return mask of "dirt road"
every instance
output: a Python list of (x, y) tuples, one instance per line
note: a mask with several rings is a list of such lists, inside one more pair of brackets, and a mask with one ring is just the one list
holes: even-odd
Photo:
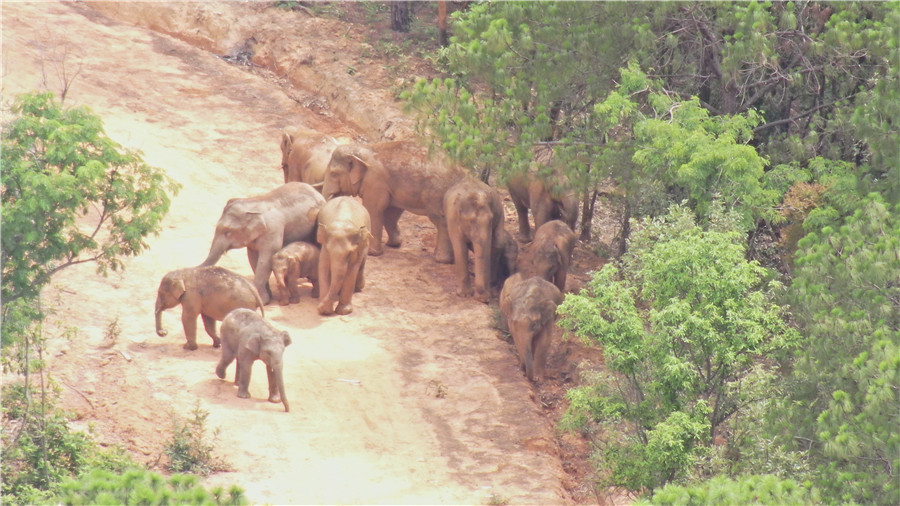
[[(49, 53), (68, 47), (70, 70), (80, 67), (65, 104), (86, 106), (102, 117), (108, 135), (127, 148), (141, 150), (147, 163), (161, 168), (182, 185), (159, 236), (150, 238), (148, 252), (127, 261), (124, 273), (99, 278), (89, 264), (61, 272), (44, 296), (57, 307), (46, 333), (61, 337), (63, 329), (78, 329), (71, 339), (53, 338), (50, 376), (62, 386), (63, 404), (77, 413), (80, 425), (106, 444), (122, 444), (150, 466), (158, 462), (175, 417), (188, 418), (196, 405), (209, 413), (207, 426), (219, 429), (217, 448), (233, 470), (208, 477), (207, 484), (240, 484), (253, 502), (274, 504), (411, 503), (483, 504), (506, 500), (513, 504), (559, 504), (569, 502), (552, 426), (533, 399), (533, 388), (517, 369), (514, 350), (494, 331), (492, 307), (455, 296), (451, 267), (433, 262), (434, 229), (426, 219), (406, 215), (400, 224), (406, 238), (402, 248), (368, 260), (366, 290), (354, 297), (355, 312), (345, 317), (320, 318), (310, 297), (293, 306), (267, 306), (268, 320), (291, 333), (294, 342), (285, 353), (285, 379), (292, 412), (265, 401), (265, 374), (262, 364), (255, 365), (250, 400), (236, 398), (234, 386), (213, 374), (219, 354), (201, 331), (199, 351), (184, 351), (179, 308), (163, 314), (168, 337), (154, 335), (153, 306), (158, 280), (169, 270), (198, 264), (205, 258), (214, 227), (226, 199), (265, 192), (281, 183), (279, 129), (299, 122), (340, 135), (372, 138), (378, 134), (341, 121), (338, 116), (300, 105), (273, 83), (174, 38), (107, 18), (82, 4), (3, 2), (3, 103), (18, 93), (46, 87), (59, 91)], [(219, 264), (250, 277), (250, 270), (243, 251), (231, 251)], [(121, 329), (116, 340), (106, 341), (107, 326), (115, 321)]]

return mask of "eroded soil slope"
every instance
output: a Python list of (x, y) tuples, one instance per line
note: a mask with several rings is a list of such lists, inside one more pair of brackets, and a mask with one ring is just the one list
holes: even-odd
[[(125, 271), (102, 278), (88, 264), (59, 273), (44, 298), (57, 306), (46, 333), (61, 336), (63, 329), (78, 329), (71, 339), (54, 338), (50, 363), (51, 377), (63, 387), (63, 404), (77, 413), (80, 425), (108, 444), (121, 444), (152, 467), (163, 464), (162, 447), (169, 437), (173, 417), (188, 418), (196, 406), (209, 413), (208, 426), (219, 429), (217, 447), (233, 471), (210, 476), (209, 484), (240, 484), (257, 503), (485, 503), (503, 498), (511, 503), (557, 504), (571, 502), (552, 421), (547, 419), (533, 388), (518, 370), (513, 347), (495, 331), (492, 307), (455, 296), (451, 267), (433, 262), (434, 229), (426, 219), (406, 214), (401, 223), (405, 245), (368, 260), (366, 290), (354, 297), (355, 312), (345, 317), (320, 318), (310, 297), (293, 306), (267, 306), (268, 319), (294, 336), (285, 354), (287, 394), (293, 411), (266, 402), (264, 366), (255, 365), (250, 400), (236, 398), (234, 386), (213, 374), (219, 354), (205, 335), (198, 335), (199, 351), (184, 351), (179, 308), (163, 314), (170, 335), (157, 338), (153, 328), (153, 304), (159, 279), (169, 270), (199, 264), (205, 257), (216, 221), (227, 199), (266, 192), (281, 183), (279, 137), (281, 128), (298, 123), (350, 139), (373, 140), (409, 135), (409, 125), (386, 90), (358, 93), (350, 85), (330, 89), (322, 81), (288, 91), (269, 74), (249, 72), (216, 56), (254, 35), (262, 46), (256, 55), (289, 74), (288, 58), (269, 44), (277, 30), (293, 33), (288, 50), (308, 61), (344, 65), (340, 45), (352, 43), (334, 22), (266, 12), (257, 4), (204, 4), (205, 14), (179, 12), (179, 5), (132, 11), (116, 3), (100, 8), (72, 3), (3, 3), (3, 101), (20, 92), (46, 87), (59, 92), (53, 53), (66, 48), (68, 70), (81, 70), (71, 83), (66, 105), (86, 105), (103, 118), (107, 134), (126, 148), (142, 150), (145, 162), (161, 168), (182, 185), (159, 236), (150, 238), (148, 252), (127, 261)], [(250, 277), (250, 269), (242, 251), (231, 251), (219, 264)], [(185, 30), (185, 22), (197, 23), (195, 46), (160, 32)], [(134, 24), (155, 11), (155, 31)], [(121, 329), (114, 341), (105, 338), (111, 321)], [(256, 33), (243, 25), (263, 22)]]

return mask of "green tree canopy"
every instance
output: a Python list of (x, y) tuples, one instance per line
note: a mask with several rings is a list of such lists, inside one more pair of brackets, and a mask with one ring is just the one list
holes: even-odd
[(558, 311), (563, 315), (560, 324), (590, 344), (603, 346), (606, 367), (615, 375), (572, 391), (570, 417), (599, 421), (612, 430), (623, 421), (629, 428), (620, 444), (615, 436), (608, 437), (605, 457), (611, 468), (610, 485), (627, 486), (630, 490), (651, 489), (687, 475), (702, 458), (720, 427), (748, 404), (739, 385), (759, 380), (758, 363), (779, 356), (794, 346), (798, 336), (784, 321), (782, 310), (773, 303), (776, 283), (769, 281), (767, 271), (754, 262), (747, 262), (736, 216), (715, 208), (709, 229), (698, 226), (692, 212), (680, 206), (673, 206), (665, 217), (642, 220), (632, 236), (632, 243), (619, 268), (613, 262), (604, 266), (578, 295), (568, 295)]
[(900, 502), (897, 471), (900, 467), (900, 287), (900, 206), (886, 204), (879, 194), (872, 194), (860, 202), (857, 210), (837, 227), (827, 225), (803, 238), (797, 256), (795, 277), (790, 293), (793, 310), (804, 335), (792, 377), (793, 393), (784, 408), (786, 425), (781, 428), (791, 444), (808, 453), (817, 465), (823, 491), (840, 500), (883, 504)]
[(100, 273), (121, 268), (123, 257), (139, 254), (147, 245), (144, 238), (158, 231), (171, 202), (166, 192), (177, 192), (177, 186), (158, 169), (145, 165), (138, 153), (124, 150), (104, 134), (101, 120), (85, 108), (64, 109), (50, 93), (32, 94), (19, 96), (12, 107), (12, 118), (3, 125), (2, 150), (2, 244), (0, 259), (2, 264), (3, 344), (8, 345), (23, 319), (9, 318), (21, 311), (27, 312), (53, 274), (69, 266), (86, 262), (97, 262)]

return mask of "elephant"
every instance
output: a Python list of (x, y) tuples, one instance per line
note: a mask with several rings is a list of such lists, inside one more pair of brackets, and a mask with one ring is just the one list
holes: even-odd
[(320, 251), (319, 246), (303, 241), (297, 241), (289, 244), (277, 252), (272, 258), (272, 266), (275, 282), (276, 292), (275, 297), (282, 306), (300, 301), (300, 293), (297, 285), (300, 278), (307, 278), (312, 284), (312, 297), (318, 297), (318, 267)]
[(457, 295), (464, 297), (472, 296), (473, 290), (468, 265), (468, 251), (471, 247), (474, 257), (474, 295), (476, 300), (487, 303), (490, 297), (490, 285), (492, 281), (492, 268), (496, 256), (499, 265), (499, 250), (495, 253), (495, 240), (504, 228), (504, 213), (500, 196), (486, 184), (471, 177), (467, 177), (448, 189), (444, 197), (444, 209), (449, 237), (452, 245), (455, 269), (458, 283)]
[(544, 369), (549, 352), (556, 315), (556, 309), (563, 299), (561, 291), (553, 284), (536, 275), (527, 279), (521, 271), (507, 279), (501, 291), (499, 303), (501, 314), (513, 338), (521, 366), (529, 380), (537, 382), (543, 378)]
[(343, 316), (352, 312), (352, 294), (365, 288), (364, 269), (371, 237), (371, 219), (368, 211), (356, 198), (347, 196), (339, 196), (327, 201), (319, 212), (317, 239), (322, 249), (318, 263), (320, 290), (320, 302), (317, 309), (320, 314), (325, 315), (338, 314)]
[(216, 368), (216, 374), (221, 379), (225, 379), (227, 367), (236, 359), (235, 383), (238, 387), (237, 397), (242, 398), (249, 398), (249, 387), (253, 362), (258, 359), (264, 362), (267, 370), (269, 393), (268, 402), (283, 403), (285, 412), (289, 412), (289, 404), (285, 394), (283, 375), (283, 352), (292, 341), (288, 332), (278, 330), (262, 317), (247, 309), (240, 308), (232, 311), (225, 317), (221, 329), (223, 343), (220, 360)]
[(559, 220), (552, 220), (545, 223), (536, 229), (530, 249), (531, 255), (531, 273), (553, 283), (561, 292), (565, 292), (565, 286), (568, 270), (577, 240), (577, 236), (566, 224)]
[(527, 241), (532, 237), (528, 215), (528, 209), (532, 210), (536, 229), (548, 221), (555, 219), (563, 220), (573, 231), (579, 215), (579, 200), (577, 194), (569, 187), (566, 179), (555, 172), (552, 176), (544, 177), (534, 174), (518, 174), (511, 177), (508, 182), (508, 191), (517, 211), (519, 226), (519, 233), (522, 240)]
[(259, 309), (264, 314), (263, 303), (256, 289), (246, 278), (223, 268), (214, 266), (185, 268), (166, 273), (160, 282), (155, 307), (156, 333), (163, 338), (169, 332), (162, 327), (162, 311), (182, 304), (182, 322), (186, 339), (185, 349), (194, 350), (198, 348), (196, 337), (198, 315), (202, 316), (204, 327), (207, 333), (213, 340), (213, 348), (219, 348), (220, 340), (216, 332), (216, 321), (222, 321), (229, 312), (237, 308)]
[(443, 156), (436, 154), (430, 155), (427, 149), (412, 141), (393, 141), (364, 145), (354, 144), (340, 145), (334, 150), (325, 177), (322, 193), (327, 200), (339, 195), (350, 196), (360, 196), (371, 217), (373, 239), (369, 247), (369, 254), (375, 256), (383, 254), (382, 229), (387, 231), (387, 246), (399, 247), (402, 242), (398, 225), (398, 220), (404, 211), (427, 216), (437, 229), (437, 241), (434, 254), (437, 262), (452, 263), (452, 247), (448, 236), (443, 207), (443, 197), (447, 190), (466, 175), (466, 171), (461, 167), (449, 164)]
[(338, 145), (338, 141), (334, 137), (301, 127), (293, 129), (287, 129), (282, 132), (281, 150), (282, 154), (282, 167), (285, 183), (294, 181), (307, 183), (315, 187), (321, 184), (333, 151)]
[(272, 256), (288, 244), (300, 240), (312, 241), (318, 212), (325, 200), (320, 193), (307, 183), (289, 182), (265, 194), (247, 198), (235, 198), (228, 201), (218, 222), (208, 256), (201, 266), (214, 265), (227, 250), (246, 247), (249, 262), (254, 274), (254, 284), (263, 302), (268, 304), (271, 299), (268, 283), (272, 268)]
[(506, 279), (517, 271), (518, 245), (512, 234), (507, 231), (505, 227), (499, 227), (495, 233), (492, 243), (491, 285), (501, 289)]

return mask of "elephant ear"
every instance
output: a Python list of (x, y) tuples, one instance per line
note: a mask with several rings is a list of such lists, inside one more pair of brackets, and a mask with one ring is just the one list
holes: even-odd
[(246, 222), (246, 227), (249, 237), (253, 240), (265, 234), (267, 230), (267, 226), (263, 214), (257, 211), (248, 211), (246, 214), (247, 221)]
[(282, 137), (281, 146), (281, 150), (284, 156), (286, 157), (290, 151), (292, 147), (293, 139), (291, 135), (287, 132), (283, 132)]
[(351, 155), (350, 181), (354, 190), (354, 194), (358, 194), (359, 186), (368, 168), (368, 164), (363, 159), (356, 155)]
[(288, 332), (286, 331), (281, 331), (281, 334), (285, 348), (286, 347), (293, 343), (292, 342), (291, 338)]
[(172, 292), (173, 297), (178, 300), (182, 300), (181, 299), (186, 291), (184, 280), (181, 278), (176, 278), (173, 282), (171, 286)]
[(261, 338), (259, 334), (254, 334), (244, 342), (243, 347), (251, 352), (252, 356), (257, 357), (260, 355), (261, 349)]

